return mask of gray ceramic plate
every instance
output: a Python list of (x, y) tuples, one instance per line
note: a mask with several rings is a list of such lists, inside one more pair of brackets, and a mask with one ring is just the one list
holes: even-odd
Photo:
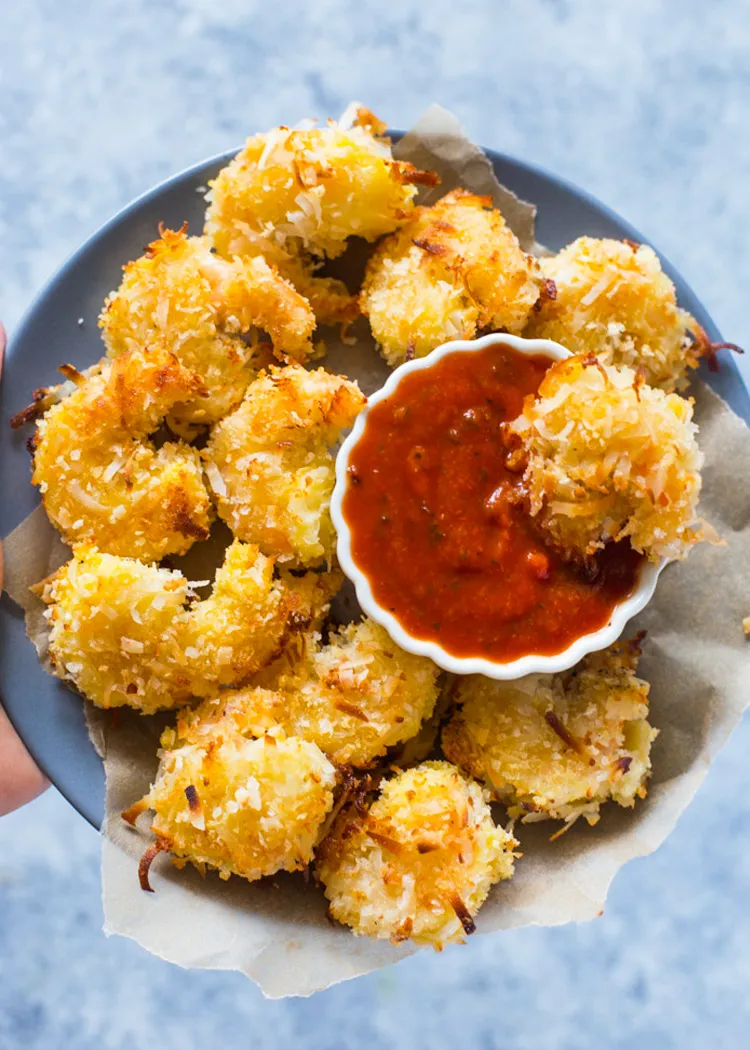
[[(166, 181), (129, 205), (82, 246), (54, 277), (33, 304), (10, 345), (0, 395), (0, 475), (4, 493), (0, 506), (0, 536), (5, 536), (38, 505), (38, 492), (30, 485), (29, 456), (24, 446), (28, 433), (11, 433), (9, 417), (27, 404), (34, 388), (58, 381), (57, 366), (66, 361), (83, 369), (103, 355), (96, 322), (104, 297), (120, 280), (122, 264), (140, 255), (144, 246), (156, 236), (159, 220), (176, 229), (187, 219), (193, 232), (201, 228), (204, 200), (197, 187), (204, 187), (233, 154), (229, 153), (202, 163)], [(99, 826), (103, 817), (104, 779), (102, 764), (88, 739), (80, 699), (41, 669), (34, 648), (25, 636), (22, 615), (4, 594), (0, 602), (0, 697), (12, 721), (41, 768), (65, 796), (92, 824)], [(541, 170), (488, 150), (499, 181), (538, 206), (537, 235), (540, 242), (555, 250), (582, 234), (646, 240), (636, 230), (586, 193)], [(733, 361), (722, 352), (722, 372), (706, 378), (739, 414), (750, 422), (750, 399)], [(718, 331), (697, 298), (673, 267), (661, 260), (677, 287), (679, 302), (704, 326), (712, 339), (720, 339)]]

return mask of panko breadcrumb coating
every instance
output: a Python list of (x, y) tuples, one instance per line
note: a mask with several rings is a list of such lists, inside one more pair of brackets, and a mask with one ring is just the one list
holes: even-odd
[(189, 698), (190, 691), (175, 633), (175, 621), (184, 613), (189, 584), (182, 574), (88, 548), (78, 548), (74, 557), (45, 582), (42, 597), (49, 606), (46, 612), (50, 626), (49, 657), (56, 676), (72, 682), (78, 691), (98, 707), (132, 706), (147, 714)]
[(426, 762), (383, 783), (379, 796), (363, 817), (358, 807), (342, 811), (318, 850), (316, 871), (330, 902), (329, 911), (333, 918), (351, 927), (355, 934), (397, 942), (409, 939), (420, 945), (430, 944), (437, 950), (475, 931), (474, 918), (495, 882), (512, 877), (516, 840), (493, 822), (485, 791), (478, 784), (463, 777), (456, 767), (446, 762)]
[(186, 224), (178, 232), (160, 228), (160, 238), (148, 246), (144, 255), (124, 267), (124, 278), (118, 289), (106, 299), (99, 322), (110, 357), (160, 341), (187, 367), (201, 376), (209, 394), (173, 408), (172, 415), (178, 424), (215, 422), (237, 406), (258, 365), (259, 352), (242, 338), (262, 330), (269, 335), (278, 358), (304, 361), (312, 351), (311, 335), (315, 327), (315, 317), (307, 301), (261, 257), (226, 260), (213, 253), (205, 237), (187, 237)]
[(591, 824), (597, 823), (601, 804), (611, 799), (624, 807), (633, 807), (636, 798), (644, 798), (651, 765), (650, 747), (657, 733), (647, 721), (649, 684), (635, 676), (640, 650), (638, 638), (590, 655), (572, 670), (557, 675), (532, 675), (511, 682), (496, 681), (477, 675), (462, 680), (455, 695), (460, 707), (443, 732), (442, 743), (445, 755), (463, 770), (486, 784), (494, 797), (506, 805), (512, 817), (522, 816), (525, 821), (549, 818), (571, 822), (582, 815)]
[(332, 601), (340, 590), (345, 578), (341, 570), (309, 571), (300, 576), (298, 570), (289, 571), (282, 568), (279, 572), (280, 578), (291, 586), (301, 602), (300, 608), (292, 620), (293, 631), (289, 632), (278, 655), (253, 676), (248, 685), (264, 687), (273, 690), (278, 689), (281, 680), (289, 681), (293, 675), (300, 676), (308, 654), (318, 650)]
[(187, 551), (196, 540), (207, 538), (213, 513), (198, 453), (183, 442), (167, 442), (157, 450), (148, 439), (175, 404), (206, 394), (201, 378), (182, 366), (174, 355), (158, 344), (149, 348), (125, 352), (112, 363), (104, 361), (83, 375), (68, 367), (65, 371), (77, 386), (48, 410), (39, 421), (33, 443), (33, 483), (39, 486), (47, 515), (69, 545), (94, 544), (109, 553), (150, 561)]
[(307, 629), (311, 621), (318, 618), (321, 607), (327, 610), (332, 595), (341, 583), (338, 574), (332, 574), (334, 587), (330, 588), (327, 574), (310, 573), (297, 577), (285, 572), (274, 578), (275, 559), (265, 557), (256, 546), (235, 540), (226, 550), (222, 566), (218, 569), (209, 597), (193, 604), (178, 626), (178, 639), (188, 667), (192, 694), (205, 697), (217, 685), (223, 688), (241, 685), (275, 658), (296, 632)]
[(333, 804), (337, 775), (335, 768), (315, 745), (293, 737), (248, 739), (238, 734), (226, 735), (197, 744), (182, 744), (172, 730), (164, 731), (157, 780), (147, 795), (122, 815), (131, 824), (147, 809), (155, 811), (151, 827), (157, 840), (142, 857), (139, 873), (142, 887), (149, 891), (148, 868), (157, 852), (171, 852), (178, 866), (190, 861), (202, 874), (207, 866), (217, 870), (223, 880), (235, 874), (252, 881), (281, 870), (292, 871), (304, 868), (310, 861), (324, 821)]
[(539, 311), (531, 315), (526, 337), (554, 339), (576, 354), (596, 354), (604, 364), (642, 369), (647, 383), (669, 392), (686, 387), (688, 371), (695, 368), (705, 348), (705, 335), (690, 314), (678, 307), (673, 283), (663, 272), (658, 258), (650, 247), (627, 241), (581, 237), (555, 255), (540, 261), (543, 275), (555, 283), (556, 295), (541, 302)]
[(273, 253), (274, 264), (283, 275), (309, 304), (318, 322), (323, 325), (340, 326), (343, 332), (357, 319), (360, 313), (357, 295), (350, 292), (343, 281), (334, 277), (321, 275), (318, 271), (324, 263), (313, 260), (307, 253), (300, 251), (296, 254), (290, 254), (288, 248), (283, 251)]
[(317, 605), (329, 602), (331, 593), (304, 578), (274, 579), (274, 561), (263, 556), (255, 546), (235, 541), (227, 550), (208, 599), (187, 604), (192, 590), (182, 573), (103, 553), (94, 548), (79, 548), (72, 559), (46, 582), (43, 593), (50, 625), (50, 654), (57, 676), (69, 680), (90, 701), (103, 708), (127, 705), (147, 714), (184, 703), (192, 697), (213, 695), (221, 687), (240, 686), (275, 657), (293, 632), (308, 624), (317, 614)]
[(414, 737), (433, 710), (438, 693), (437, 680), (440, 671), (430, 660), (404, 652), (395, 645), (382, 627), (367, 619), (359, 624), (343, 627), (322, 647), (309, 645), (299, 664), (281, 674), (274, 686), (225, 692), (181, 716), (181, 735), (188, 743), (214, 733), (216, 726), (230, 722), (238, 731), (255, 736), (279, 726), (287, 733), (315, 742), (335, 763), (367, 768), (390, 747)]
[(372, 241), (402, 224), (411, 215), (417, 183), (436, 183), (436, 178), (392, 157), (389, 140), (383, 137), (384, 125), (363, 108), (356, 110), (353, 127), (331, 121), (325, 127), (296, 130), (283, 127), (249, 138), (240, 152), (217, 176), (211, 185), (205, 231), (222, 256), (264, 255), (311, 301), (319, 320), (325, 323), (353, 320), (357, 313), (356, 297), (350, 296), (341, 282), (315, 277), (313, 259), (340, 255), (353, 235)]
[(703, 459), (696, 442), (697, 427), (692, 421), (693, 401), (643, 385), (631, 369), (603, 365), (595, 359), (569, 358), (554, 364), (546, 373), (536, 396), (527, 399), (522, 413), (509, 427), (519, 436), (528, 457), (524, 478), (530, 500), (530, 510), (555, 546), (571, 555), (587, 559), (608, 541), (629, 538), (633, 548), (657, 562), (661, 557), (683, 558), (697, 541), (714, 538), (713, 531), (696, 517)]
[(369, 261), (360, 298), (361, 311), (369, 317), (372, 332), (389, 364), (394, 366), (411, 357), (421, 357), (448, 340), (473, 338), (479, 329), (492, 328), (520, 334), (540, 296), (543, 285), (536, 260), (524, 252), (499, 211), (492, 206), (492, 199), (455, 189), (431, 207), (418, 207), (409, 223), (380, 244)]
[(413, 737), (433, 711), (439, 691), (438, 682), (440, 670), (430, 659), (401, 650), (381, 626), (366, 617), (362, 622), (341, 627), (329, 637), (328, 644), (308, 656), (308, 679), (296, 687), (292, 704), (295, 732), (314, 741), (338, 762), (365, 767), (393, 746)]
[(272, 368), (250, 384), (241, 406), (214, 428), (204, 454), (207, 476), (216, 498), (218, 513), (237, 537), (258, 544), (265, 553), (278, 556), (280, 562), (310, 566), (333, 560), (335, 536), (329, 513), (330, 498), (335, 482), (334, 459), (330, 450), (344, 428), (350, 427), (366, 400), (355, 383), (321, 369), (310, 372), (296, 365), (282, 369)]

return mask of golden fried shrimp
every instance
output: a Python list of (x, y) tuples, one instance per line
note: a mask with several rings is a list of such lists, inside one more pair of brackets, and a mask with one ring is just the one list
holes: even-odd
[(184, 614), (189, 584), (182, 574), (88, 548), (78, 548), (75, 556), (46, 581), (41, 595), (49, 607), (46, 612), (50, 627), (49, 656), (55, 675), (72, 683), (81, 694), (99, 707), (132, 706), (147, 714), (190, 698), (190, 690), (174, 628), (175, 620)]
[(635, 676), (640, 651), (639, 638), (590, 655), (572, 670), (557, 675), (533, 675), (506, 683), (475, 675), (462, 680), (455, 695), (460, 707), (443, 732), (442, 743), (445, 755), (465, 772), (485, 783), (495, 798), (507, 805), (510, 816), (530, 821), (549, 818), (570, 823), (582, 815), (591, 824), (598, 822), (601, 804), (611, 799), (623, 807), (633, 807), (636, 798), (644, 798), (651, 766), (650, 747), (657, 733), (647, 721), (649, 684)]
[(148, 794), (122, 815), (131, 824), (147, 809), (155, 812), (151, 827), (157, 839), (142, 857), (139, 872), (142, 889), (151, 890), (147, 872), (157, 852), (170, 852), (179, 866), (189, 861), (203, 874), (206, 867), (216, 869), (223, 880), (235, 874), (252, 881), (277, 872), (303, 869), (310, 861), (326, 817), (332, 809), (337, 776), (334, 766), (315, 745), (293, 737), (248, 739), (236, 733), (197, 744), (183, 744), (170, 728), (163, 733), (158, 777)]
[(323, 276), (318, 272), (323, 263), (301, 250), (294, 253), (288, 247), (282, 251), (278, 251), (273, 254), (274, 264), (283, 276), (309, 304), (318, 322), (323, 325), (346, 327), (356, 321), (360, 313), (358, 295), (350, 292), (342, 280), (329, 276)]
[[(286, 572), (274, 579), (275, 559), (265, 557), (256, 546), (236, 540), (227, 548), (222, 566), (217, 570), (210, 597), (193, 604), (177, 625), (179, 642), (188, 666), (192, 693), (197, 696), (204, 696), (214, 691), (215, 686), (228, 687), (240, 685), (278, 656), (293, 634), (306, 628), (319, 614), (319, 606), (328, 607), (331, 593), (325, 575), (310, 573), (297, 578)], [(336, 574), (335, 585), (340, 583)]]
[(107, 298), (99, 322), (110, 357), (145, 346), (156, 340), (173, 352), (182, 364), (202, 377), (208, 394), (172, 408), (177, 423), (214, 423), (238, 405), (259, 363), (259, 351), (243, 338), (262, 330), (270, 336), (277, 358), (304, 361), (312, 351), (311, 335), (316, 322), (308, 302), (261, 257), (226, 260), (213, 253), (206, 237), (187, 237), (186, 225), (179, 231), (160, 229), (160, 238), (148, 246), (144, 255), (124, 267), (124, 278), (118, 289)]
[(290, 624), (291, 628), (277, 656), (252, 677), (247, 686), (277, 690), (282, 679), (286, 683), (303, 675), (308, 655), (318, 650), (332, 601), (340, 590), (345, 578), (341, 570), (310, 571), (299, 576), (298, 571), (291, 572), (282, 568), (279, 572), (279, 578), (290, 587), (298, 598), (299, 606), (293, 615)]
[(431, 207), (417, 208), (410, 222), (380, 244), (369, 261), (360, 298), (361, 311), (369, 317), (371, 328), (386, 360), (394, 366), (411, 357), (421, 357), (448, 340), (472, 338), (479, 329), (492, 328), (520, 334), (544, 287), (536, 260), (524, 253), (499, 211), (492, 207), (492, 200), (456, 188)]
[(492, 820), (486, 791), (447, 762), (426, 762), (387, 781), (364, 817), (356, 807), (343, 810), (317, 852), (316, 873), (324, 887), (332, 917), (351, 927), (355, 934), (396, 942), (408, 940), (440, 950), (447, 943), (464, 941), (464, 936), (475, 931), (474, 918), (494, 883), (513, 875), (515, 839)]
[(70, 681), (90, 701), (103, 708), (127, 705), (147, 714), (186, 703), (191, 697), (213, 695), (221, 687), (239, 686), (276, 657), (294, 631), (299, 630), (317, 615), (317, 586), (304, 579), (274, 580), (274, 563), (252, 546), (235, 541), (228, 549), (208, 599), (187, 603), (193, 595), (190, 583), (178, 572), (103, 553), (94, 548), (79, 548), (72, 559), (46, 582), (43, 593), (50, 625), (50, 654), (57, 676)]
[(380, 626), (367, 619), (359, 624), (342, 627), (323, 648), (310, 643), (298, 664), (285, 668), (269, 688), (255, 687), (221, 694), (180, 717), (181, 737), (190, 742), (215, 733), (215, 726), (230, 723), (237, 731), (256, 736), (280, 726), (287, 734), (315, 742), (335, 763), (367, 768), (390, 747), (414, 737), (433, 710), (438, 693), (437, 680), (440, 671), (430, 660), (401, 651)]
[(273, 368), (250, 384), (241, 406), (214, 428), (204, 454), (207, 475), (216, 499), (218, 513), (237, 537), (258, 544), (264, 553), (276, 555), (280, 562), (305, 566), (332, 560), (335, 538), (328, 507), (335, 480), (334, 459), (330, 450), (344, 428), (349, 427), (366, 400), (355, 383), (321, 369), (310, 372), (296, 365), (281, 369)]
[(187, 551), (196, 540), (207, 538), (213, 514), (198, 452), (181, 442), (168, 442), (157, 450), (148, 438), (175, 404), (206, 393), (201, 378), (181, 365), (175, 356), (157, 344), (148, 349), (128, 351), (111, 363), (104, 361), (83, 375), (68, 366), (66, 372), (78, 386), (47, 410), (39, 421), (33, 443), (34, 454), (32, 482), (39, 486), (46, 513), (69, 545), (95, 544), (105, 552), (151, 561)]
[(323, 281), (318, 298), (314, 290), (320, 279), (314, 276), (311, 259), (340, 256), (352, 235), (372, 241), (402, 225), (412, 212), (417, 183), (435, 184), (436, 177), (392, 158), (389, 140), (382, 137), (381, 123), (360, 113), (351, 127), (329, 122), (326, 127), (298, 130), (282, 127), (248, 139), (243, 149), (217, 176), (211, 185), (205, 231), (222, 256), (263, 255), (292, 280), (305, 274), (305, 294), (313, 303), (320, 321), (330, 323), (350, 317), (357, 298), (349, 296), (341, 282)]
[(431, 716), (438, 694), (439, 668), (428, 659), (400, 649), (381, 626), (366, 618), (361, 622), (340, 627), (320, 650), (309, 655), (307, 680), (298, 684), (292, 695), (293, 726), (297, 734), (314, 741), (337, 762), (357, 766), (368, 766), (389, 748), (416, 735), (424, 721)]
[(671, 392), (686, 387), (688, 370), (694, 369), (705, 349), (705, 335), (690, 314), (678, 307), (673, 283), (663, 272), (658, 258), (650, 247), (627, 241), (581, 237), (551, 257), (541, 260), (542, 274), (555, 283), (556, 295), (540, 303), (539, 312), (532, 313), (525, 336), (555, 340), (577, 354), (596, 354), (603, 363), (640, 369), (649, 385)]
[(697, 427), (692, 421), (693, 401), (646, 386), (631, 369), (603, 365), (595, 359), (570, 358), (553, 365), (547, 372), (536, 395), (527, 399), (522, 413), (509, 427), (520, 438), (528, 458), (524, 478), (530, 500), (530, 510), (553, 544), (571, 556), (586, 559), (610, 540), (629, 538), (633, 548), (657, 562), (661, 557), (683, 558), (697, 541), (715, 538), (713, 531), (696, 517), (703, 459), (696, 442)]

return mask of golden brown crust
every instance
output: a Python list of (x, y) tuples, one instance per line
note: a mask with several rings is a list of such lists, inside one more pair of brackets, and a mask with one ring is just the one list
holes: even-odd
[(275, 555), (286, 565), (311, 566), (333, 562), (335, 538), (329, 508), (335, 477), (333, 448), (342, 429), (349, 427), (366, 400), (355, 383), (321, 369), (311, 372), (294, 365), (283, 369), (272, 368), (251, 384), (240, 407), (215, 427), (203, 455), (220, 517), (229, 525), (235, 536), (258, 544), (265, 553)]
[(498, 682), (477, 675), (460, 680), (455, 695), (458, 708), (442, 733), (443, 752), (465, 772), (485, 784), (496, 799), (507, 805), (510, 815), (527, 821), (551, 818), (571, 822), (583, 815), (590, 824), (598, 822), (601, 804), (611, 799), (628, 808), (647, 793), (645, 787), (651, 766), (650, 747), (656, 733), (648, 723), (648, 684), (635, 676), (643, 634), (587, 657), (571, 670), (558, 675), (534, 675), (512, 682)]
[(126, 265), (121, 286), (107, 297), (99, 322), (110, 358), (159, 340), (184, 366), (200, 375), (207, 389), (174, 408), (177, 425), (213, 423), (235, 407), (260, 366), (257, 349), (260, 332), (268, 333), (276, 359), (305, 361), (312, 352), (311, 337), (316, 321), (308, 301), (263, 257), (227, 260), (215, 255), (206, 237), (187, 237), (186, 225), (176, 232), (160, 226), (160, 238), (149, 245), (142, 257)]
[(447, 340), (472, 338), (481, 329), (501, 329), (520, 334), (544, 287), (536, 261), (521, 251), (517, 240), (489, 196), (480, 196), (456, 188), (432, 206), (416, 208), (408, 223), (381, 243), (371, 257), (360, 296), (361, 311), (368, 316), (375, 337), (390, 365), (425, 354)]
[(183, 367), (166, 348), (158, 344), (143, 350), (126, 351), (112, 363), (105, 361), (77, 377), (70, 393), (64, 387), (54, 394), (60, 397), (39, 420), (33, 446), (33, 483), (39, 486), (46, 512), (69, 545), (94, 544), (109, 553), (155, 561), (169, 554), (183, 553), (197, 540), (207, 538), (213, 514), (197, 452), (181, 442), (168, 442), (157, 449), (148, 438), (175, 404), (206, 393), (201, 377)]
[(411, 939), (418, 944), (430, 944), (439, 951), (444, 944), (462, 940), (475, 929), (474, 919), (494, 882), (512, 876), (515, 839), (493, 823), (484, 791), (447, 762), (427, 762), (381, 783), (379, 795), (371, 801), (372, 783), (364, 783), (343, 808), (317, 852), (316, 873), (326, 890), (331, 917), (350, 926), (355, 933), (398, 942)]
[(304, 130), (275, 129), (267, 134), (250, 137), (242, 151), (222, 170), (212, 184), (205, 231), (220, 254), (226, 257), (263, 255), (309, 299), (321, 324), (346, 324), (357, 317), (357, 299), (338, 281), (316, 275), (316, 259), (337, 257), (343, 252), (350, 237), (356, 236), (372, 242), (405, 222), (413, 211), (417, 184), (433, 184), (436, 176), (392, 159), (388, 140), (381, 135), (385, 125), (363, 107), (356, 108), (350, 127), (335, 124)]
[(703, 458), (697, 446), (692, 402), (645, 385), (642, 377), (628, 368), (603, 364), (595, 354), (558, 361), (547, 371), (536, 396), (527, 397), (522, 413), (508, 429), (521, 440), (526, 458), (524, 479), (531, 512), (551, 543), (569, 557), (586, 560), (608, 542), (628, 538), (634, 548), (656, 562), (662, 557), (681, 558), (699, 541), (716, 539), (714, 532), (697, 517)]
[(642, 369), (648, 385), (670, 392), (685, 389), (691, 371), (705, 355), (710, 363), (715, 351), (701, 328), (689, 314), (678, 307), (673, 283), (662, 270), (657, 256), (650, 247), (629, 241), (580, 237), (555, 255), (539, 261), (545, 278), (554, 282), (556, 294), (541, 301), (524, 334), (532, 338), (547, 338), (559, 342), (576, 354), (597, 354), (604, 364)]
[(316, 743), (337, 766), (369, 767), (390, 748), (413, 737), (433, 711), (438, 693), (439, 670), (430, 660), (401, 651), (380, 626), (367, 619), (335, 631), (324, 645), (314, 633), (308, 634), (297, 659), (279, 661), (275, 669), (270, 666), (248, 689), (223, 692), (218, 699), (210, 699), (194, 711), (184, 711), (178, 719), (179, 738), (187, 743), (210, 738), (228, 726), (247, 735), (257, 735), (275, 728)]
[(302, 870), (310, 861), (322, 829), (331, 810), (339, 773), (314, 744), (295, 738), (263, 736), (250, 739), (231, 733), (202, 745), (175, 745), (172, 730), (165, 731), (159, 774), (149, 793), (125, 814), (125, 819), (148, 808), (155, 812), (151, 829), (157, 838), (142, 857), (138, 872), (142, 889), (149, 891), (148, 870), (157, 853), (169, 850), (179, 865), (189, 861), (203, 874), (207, 866), (216, 869), (224, 880), (234, 874), (252, 881), (280, 870)]
[(227, 550), (208, 598), (188, 604), (188, 585), (183, 574), (102, 553), (94, 549), (83, 550), (46, 582), (42, 595), (49, 606), (50, 656), (57, 675), (73, 682), (82, 694), (99, 707), (129, 706), (145, 714), (183, 704), (195, 697), (215, 695), (220, 688), (240, 687), (261, 669), (277, 660), (299, 631), (323, 615), (341, 578), (315, 574), (275, 579), (273, 561), (262, 556), (256, 547), (235, 541)]

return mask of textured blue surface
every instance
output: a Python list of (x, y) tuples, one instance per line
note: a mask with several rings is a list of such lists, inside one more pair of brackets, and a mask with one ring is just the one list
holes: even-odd
[[(360, 97), (395, 126), (407, 127), (433, 99), (456, 111), (474, 138), (548, 167), (592, 191), (644, 231), (685, 274), (727, 337), (750, 345), (747, 311), (750, 160), (750, 12), (732, 0), (601, 4), (599, 0), (486, 0), (467, 4), (325, 0), (271, 4), (236, 0), (11, 2), (0, 3), (0, 315), (12, 329), (40, 285), (89, 233), (136, 194), (176, 169), (235, 143), (250, 131), (305, 115), (338, 113), (351, 97)], [(0, 823), (0, 1050), (116, 1050), (152, 1044), (195, 1048), (362, 1047), (465, 1046), (579, 1050), (742, 1048), (750, 1042), (750, 910), (750, 808), (746, 754), (750, 733), (746, 725), (737, 733), (669, 842), (653, 857), (631, 863), (616, 880), (604, 918), (588, 926), (514, 932), (435, 955), (422, 954), (392, 969), (306, 1000), (267, 1004), (250, 984), (236, 975), (187, 974), (148, 956), (130, 942), (102, 938), (97, 836), (54, 792)]]

